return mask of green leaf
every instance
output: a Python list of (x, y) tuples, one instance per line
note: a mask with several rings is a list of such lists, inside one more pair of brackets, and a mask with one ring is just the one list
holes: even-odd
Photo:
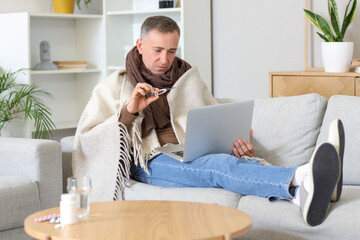
[[(346, 8), (346, 9), (343, 22), (341, 33), (342, 37), (343, 38), (348, 27), (350, 25), (354, 18), (356, 13), (357, 4), (357, 0), (351, 0), (350, 0)], [(349, 14), (347, 14), (348, 10), (349, 7), (352, 1), (353, 1), (353, 3), (350, 11)]]
[(330, 42), (328, 38), (324, 35), (318, 32), (316, 33), (326, 42)]
[(304, 9), (305, 14), (307, 18), (310, 22), (313, 25), (317, 28), (320, 29), (320, 27), (317, 22), (316, 19), (316, 17), (314, 13), (306, 9)]
[(329, 25), (325, 19), (319, 15), (312, 12), (308, 10), (304, 9), (306, 16), (308, 19), (312, 24), (314, 26), (320, 30), (327, 36), (330, 41), (333, 41), (334, 37)]
[[(81, 1), (82, 0), (76, 0), (76, 3), (79, 9), (80, 11), (81, 9), (80, 5)], [(91, 0), (84, 0), (84, 2), (87, 9), (89, 3), (91, 3)]]
[(86, 0), (84, 1), (86, 6), (87, 8), (88, 6), (88, 4), (91, 3), (91, 0)]
[(337, 37), (340, 35), (340, 27), (339, 23), (338, 10), (337, 5), (335, 1), (336, 0), (328, 0), (328, 9), (330, 17), (332, 29), (333, 29)]
[(329, 37), (330, 41), (333, 41), (334, 37), (329, 25), (325, 19), (319, 15), (315, 14), (316, 15), (316, 19), (318, 23), (319, 27), (320, 26), (319, 28), (325, 35)]
[(76, 0), (77, 5), (79, 9), (80, 11), (81, 9), (80, 4), (81, 0)]

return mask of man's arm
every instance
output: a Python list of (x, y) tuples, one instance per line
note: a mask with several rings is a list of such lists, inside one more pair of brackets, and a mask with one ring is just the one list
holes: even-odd
[(239, 139), (234, 142), (233, 153), (237, 158), (242, 158), (240, 157), (247, 156), (252, 157), (255, 155), (256, 151), (254, 147), (251, 143), (252, 135), (253, 135), (253, 131), (251, 128), (250, 135), (250, 140), (249, 142), (244, 139)]

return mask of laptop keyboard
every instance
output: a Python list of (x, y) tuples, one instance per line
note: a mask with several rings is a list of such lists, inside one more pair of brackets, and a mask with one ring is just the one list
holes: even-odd
[(183, 150), (179, 151), (175, 151), (171, 153), (174, 154), (178, 156), (183, 157), (183, 155), (184, 151)]

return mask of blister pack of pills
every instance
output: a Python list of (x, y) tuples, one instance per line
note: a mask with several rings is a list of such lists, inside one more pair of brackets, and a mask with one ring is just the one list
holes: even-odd
[(59, 214), (53, 213), (55, 214), (51, 214), (47, 215), (37, 218), (34, 219), (35, 222), (42, 222), (49, 221), (51, 223), (60, 223), (60, 214)]

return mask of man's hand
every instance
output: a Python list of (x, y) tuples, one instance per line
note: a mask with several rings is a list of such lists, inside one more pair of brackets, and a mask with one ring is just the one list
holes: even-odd
[(158, 96), (151, 96), (147, 98), (145, 98), (146, 94), (151, 93), (158, 90), (157, 88), (154, 88), (150, 85), (146, 83), (138, 83), (135, 87), (133, 92), (132, 93), (128, 104), (127, 105), (127, 109), (129, 113), (134, 114), (141, 111), (147, 107), (150, 104), (155, 101), (160, 97)]
[(233, 149), (233, 153), (237, 158), (241, 158), (241, 157), (246, 155), (247, 156), (252, 157), (255, 155), (256, 151), (254, 147), (251, 143), (251, 139), (253, 134), (253, 130), (251, 128), (250, 135), (250, 142), (249, 142), (244, 139), (239, 139), (235, 141)]

